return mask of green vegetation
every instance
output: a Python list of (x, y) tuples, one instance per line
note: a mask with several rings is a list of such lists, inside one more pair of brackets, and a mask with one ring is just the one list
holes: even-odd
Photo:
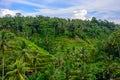
[(29, 17), (23, 17), (20, 15), (15, 14), (17, 15), (14, 17), (8, 16), (1, 18), (0, 19), (0, 80), (101, 80), (120, 79), (120, 26), (119, 24), (115, 24), (111, 22), (99, 20), (93, 17), (91, 21), (87, 20), (84, 21), (76, 19), (69, 20), (71, 19), (53, 18), (41, 16), (32, 17), (28, 16)]

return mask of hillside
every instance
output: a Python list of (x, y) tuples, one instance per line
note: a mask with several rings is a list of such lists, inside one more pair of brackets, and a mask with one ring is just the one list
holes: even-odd
[(91, 21), (87, 20), (72, 19), (53, 18), (41, 16), (31, 17), (30, 16), (24, 17), (16, 16), (14, 17), (6, 17), (0, 18), (0, 57), (1, 61), (0, 62), (0, 79), (5, 80), (95, 80), (120, 79), (120, 26), (119, 24), (115, 24), (106, 20), (97, 20), (94, 16)]
[[(0, 72), (2, 72), (2, 67), (4, 62), (4, 70), (5, 79), (14, 80), (18, 80), (18, 79), (22, 80), (27, 78), (25, 78), (26, 76), (24, 75), (29, 73), (29, 71), (32, 73), (36, 71), (37, 70), (43, 71), (41, 69), (45, 70), (44, 69), (46, 65), (48, 65), (49, 62), (54, 62), (52, 61), (53, 59), (52, 55), (51, 55), (45, 50), (39, 47), (33, 43), (25, 39), (20, 37), (16, 37), (15, 34), (9, 32), (4, 30), (3, 29), (0, 33), (1, 37), (2, 37), (1, 42), (0, 59), (1, 59), (0, 66)], [(4, 61), (3, 60), (4, 58)]]

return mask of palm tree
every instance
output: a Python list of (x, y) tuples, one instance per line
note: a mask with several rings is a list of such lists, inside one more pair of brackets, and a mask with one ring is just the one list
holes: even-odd
[(2, 61), (2, 80), (4, 80), (4, 59), (5, 47), (6, 43), (5, 38), (5, 33), (6, 32), (2, 31), (1, 36), (1, 44), (2, 56), (3, 56)]
[[(11, 80), (18, 80), (16, 79), (22, 80), (26, 80), (27, 78), (26, 73), (28, 70), (32, 70), (31, 69), (29, 65), (31, 61), (31, 56), (33, 56), (28, 53), (30, 52), (27, 45), (27, 43), (23, 40), (19, 42), (22, 44), (18, 44), (21, 46), (13, 46), (16, 54), (17, 54), (18, 58), (17, 56), (14, 60), (15, 60), (17, 61), (13, 61), (10, 65), (7, 66), (8, 72), (6, 74), (5, 78), (9, 78)], [(14, 43), (10, 45), (15, 45), (15, 43)], [(19, 39), (20, 38), (16, 39), (19, 40)]]
[(1, 41), (0, 44), (1, 42), (0, 47), (2, 54), (2, 80), (4, 80), (5, 68), (4, 70), (5, 66), (5, 60), (4, 62), (5, 55), (5, 51), (7, 47), (11, 47), (6, 43), (10, 40), (10, 37), (11, 39), (13, 35), (11, 33), (7, 32), (4, 30), (3, 29), (0, 33), (0, 37)]
[(23, 60), (21, 59), (17, 59), (14, 64), (12, 64), (8, 66), (11, 70), (12, 71), (8, 71), (6, 74), (5, 79), (8, 79), (9, 77), (9, 80), (26, 80), (27, 78), (28, 77), (24, 74), (25, 70), (31, 69), (29, 67), (25, 67), (23, 63)]
[(107, 43), (105, 47), (107, 52), (110, 53), (111, 56), (111, 54), (115, 56), (113, 57), (120, 57), (120, 30), (119, 28), (116, 32), (112, 33), (108, 39)]
[(32, 62), (34, 69), (35, 73), (37, 73), (37, 70), (41, 70), (47, 68), (45, 67), (49, 65), (47, 64), (51, 64), (53, 62), (54, 58), (51, 58), (53, 57), (49, 54), (39, 54), (38, 50), (37, 52), (33, 52), (36, 53), (36, 54), (37, 55), (33, 56), (32, 60), (33, 58)]
[[(30, 51), (29, 50), (26, 43), (24, 42), (26, 41), (22, 41), (22, 42), (21, 46), (20, 46), (18, 51), (19, 55), (18, 59), (20, 60), (21, 58), (23, 61), (24, 68), (25, 67), (27, 67), (29, 63), (27, 62), (29, 61), (33, 58), (30, 56), (33, 56), (29, 54)], [(26, 70), (25, 72), (24, 70), (24, 76), (25, 74)], [(26, 66), (26, 64), (27, 64), (27, 65)]]

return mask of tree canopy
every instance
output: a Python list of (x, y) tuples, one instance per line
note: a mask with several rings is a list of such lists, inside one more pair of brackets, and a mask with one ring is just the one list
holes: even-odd
[(5, 80), (95, 80), (120, 79), (120, 25), (106, 20), (97, 20), (94, 16), (90, 22), (90, 20), (68, 19), (53, 17), (55, 18), (47, 17), (39, 15), (35, 17), (28, 16), (26, 17), (22, 16), (21, 13), (17, 13), (15, 17), (9, 16), (11, 15), (7, 15), (4, 17), (0, 18), (0, 79)]

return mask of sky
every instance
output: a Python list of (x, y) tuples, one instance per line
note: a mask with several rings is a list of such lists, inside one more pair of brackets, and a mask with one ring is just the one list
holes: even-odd
[(5, 16), (7, 14), (11, 14), (13, 16), (17, 13), (22, 13), (22, 15), (27, 16), (33, 16), (40, 15), (53, 17), (66, 18), (79, 19), (86, 20), (93, 18), (91, 17), (96, 17), (98, 19), (107, 20), (112, 21), (116, 23), (120, 23), (120, 0), (0, 0), (0, 17)]

